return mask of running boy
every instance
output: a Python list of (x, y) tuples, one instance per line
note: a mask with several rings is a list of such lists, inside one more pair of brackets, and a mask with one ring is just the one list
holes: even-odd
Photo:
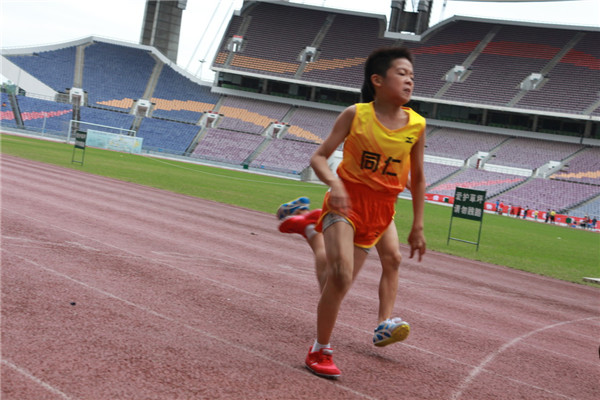
[[(327, 265), (327, 278), (322, 290), (317, 310), (317, 338), (309, 350), (305, 362), (307, 369), (320, 376), (337, 379), (341, 373), (333, 362), (330, 340), (342, 301), (365, 261), (369, 249), (382, 241), (383, 256), (399, 254), (399, 245), (393, 220), (397, 196), (405, 188), (410, 172), (413, 203), (413, 222), (408, 241), (411, 248), (410, 257), (417, 253), (420, 262), (426, 250), (423, 226), (425, 180), (423, 172), (425, 119), (404, 105), (410, 100), (414, 85), (412, 55), (407, 48), (385, 48), (373, 52), (366, 61), (362, 94), (364, 102), (348, 107), (338, 117), (329, 136), (319, 147), (311, 158), (311, 165), (319, 179), (329, 186), (323, 205), (323, 209), (315, 229), (323, 234)], [(375, 345), (385, 345), (404, 339), (409, 333), (409, 325), (399, 319), (388, 319), (381, 322), (375, 331), (374, 340)], [(343, 158), (335, 174), (328, 168), (327, 159), (343, 141)], [(394, 296), (391, 300), (392, 307), (397, 287), (397, 269), (394, 282), (382, 279), (380, 287), (390, 285)]]

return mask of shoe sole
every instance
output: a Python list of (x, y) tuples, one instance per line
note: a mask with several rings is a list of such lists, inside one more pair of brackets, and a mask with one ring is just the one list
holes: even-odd
[(408, 336), (410, 332), (410, 326), (407, 324), (401, 324), (393, 330), (390, 337), (378, 342), (373, 344), (378, 347), (383, 347), (388, 345), (394, 343), (405, 340)]
[(306, 369), (307, 369), (312, 373), (317, 376), (328, 379), (337, 380), (340, 376), (340, 374), (334, 375), (319, 373), (313, 370), (309, 365), (305, 364)]
[[(287, 203), (282, 204), (278, 209), (276, 214), (278, 219), (282, 220), (287, 217), (291, 216), (292, 210), (297, 211), (295, 210), (302, 209), (309, 209), (310, 201), (307, 197), (299, 197)], [(301, 201), (301, 199), (305, 199), (308, 201)], [(286, 215), (279, 215), (282, 214), (288, 214)]]

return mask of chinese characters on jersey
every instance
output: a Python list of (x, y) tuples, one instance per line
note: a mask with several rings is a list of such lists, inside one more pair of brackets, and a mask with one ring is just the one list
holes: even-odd
[(377, 172), (382, 163), (382, 167), (381, 174), (386, 175), (396, 176), (398, 175), (390, 170), (393, 163), (401, 163), (401, 160), (395, 159), (388, 157), (385, 161), (381, 162), (382, 157), (381, 154), (375, 153), (376, 152), (363, 151), (361, 161), (361, 169), (366, 169), (375, 172)]

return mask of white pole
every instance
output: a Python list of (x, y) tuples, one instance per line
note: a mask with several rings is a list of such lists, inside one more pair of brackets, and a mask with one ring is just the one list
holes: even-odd
[(71, 134), (74, 120), (70, 120), (68, 132), (66, 143), (70, 143)]
[(444, 20), (445, 13), (447, 2), (447, 0), (444, 0), (442, 7), (440, 18), (439, 22)]
[(219, 4), (217, 4), (214, 9), (212, 16), (210, 17), (209, 22), (206, 26), (206, 27), (202, 35), (198, 41), (195, 49), (191, 56), (187, 66), (186, 65), (186, 70), (189, 70), (190, 65), (195, 57), (196, 52), (197, 53), (198, 49), (206, 34), (210, 26), (219, 7)]
[(49, 115), (45, 112), (43, 113), (44, 115), (42, 130), (42, 134), (46, 133), (45, 132), (45, 128), (47, 119), (47, 115)]

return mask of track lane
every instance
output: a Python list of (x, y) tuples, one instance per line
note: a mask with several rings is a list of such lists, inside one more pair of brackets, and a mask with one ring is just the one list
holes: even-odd
[[(299, 237), (278, 234), (273, 216), (11, 157), (2, 156), (2, 250), (3, 337), (12, 338), (3, 349), (3, 372), (24, 377), (7, 362), (75, 398), (90, 398), (82, 386), (92, 390), (99, 375), (93, 373), (93, 360), (106, 358), (111, 362), (101, 365), (124, 373), (108, 376), (99, 398), (132, 398), (124, 385), (147, 387), (146, 398), (159, 398), (171, 395), (199, 396), (197, 381), (216, 399), (233, 395), (244, 398), (310, 398), (316, 391), (338, 398), (516, 398), (596, 398), (600, 393), (590, 382), (599, 377), (590, 353), (597, 357), (597, 289), (429, 252), (423, 265), (407, 260), (401, 270), (401, 290), (396, 309), (414, 328), (407, 342), (380, 350), (369, 345), (377, 303), (378, 259), (372, 255), (344, 304), (335, 334), (336, 361), (345, 375), (337, 383), (318, 379), (305, 372), (301, 363), (313, 337), (317, 291), (309, 249)], [(67, 343), (60, 342), (73, 322), (66, 316), (58, 326), (45, 320), (56, 318), (57, 308), (34, 312), (41, 305), (19, 295), (26, 289), (31, 293), (46, 293), (46, 303), (69, 301), (66, 293), (77, 293), (77, 304), (66, 309), (89, 307), (88, 334)], [(33, 322), (56, 329), (57, 346), (45, 355), (48, 364), (44, 368), (32, 362), (35, 352), (22, 352), (41, 340), (26, 328)], [(69, 378), (75, 369), (80, 387), (48, 371), (58, 368)], [(235, 334), (227, 338), (230, 347), (216, 339), (233, 327)], [(141, 357), (140, 364), (132, 365), (122, 358), (123, 347), (130, 358)], [(93, 357), (86, 358), (86, 338), (95, 343)], [(173, 375), (160, 363), (175, 363)], [(220, 376), (224, 370), (229, 377), (224, 389)], [(562, 323), (569, 329), (552, 330), (552, 324)], [(172, 359), (165, 352), (166, 347), (178, 355)], [(113, 342), (128, 344), (122, 347), (110, 347)], [(574, 373), (570, 376), (560, 373), (566, 368)], [(39, 383), (25, 379), (39, 390)]]

